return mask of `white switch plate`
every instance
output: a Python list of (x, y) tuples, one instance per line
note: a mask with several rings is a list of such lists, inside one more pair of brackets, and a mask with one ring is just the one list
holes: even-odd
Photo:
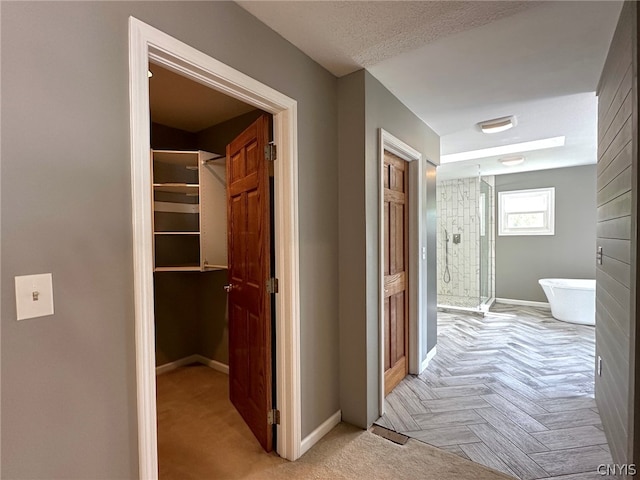
[(54, 313), (52, 283), (52, 273), (22, 276), (15, 277), (16, 302), (17, 310), (17, 320), (21, 320), (55, 314)]

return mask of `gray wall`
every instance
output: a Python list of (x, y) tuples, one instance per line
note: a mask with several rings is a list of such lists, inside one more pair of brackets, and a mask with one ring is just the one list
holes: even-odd
[(197, 134), (153, 122), (152, 122), (150, 131), (151, 143), (151, 148), (158, 149), (164, 149), (168, 150), (173, 149), (179, 150), (184, 149), (184, 150), (195, 149), (197, 145)]
[[(595, 278), (596, 222), (596, 165), (583, 166), (495, 176), (495, 194), (497, 199), (498, 192), (503, 191), (548, 187), (555, 187), (555, 236), (499, 236), (496, 229), (495, 265), (496, 281), (496, 297), (521, 300), (547, 302), (545, 295), (538, 283), (538, 279), (554, 277), (567, 278)], [(499, 221), (496, 202), (496, 228)]]
[[(134, 478), (138, 470), (130, 179), (128, 69), (128, 18), (130, 14), (201, 50), (293, 98), (298, 101), (301, 321), (302, 436), (306, 435), (339, 409), (338, 371), (337, 198), (337, 79), (232, 2), (2, 2), (2, 145), (1, 156), (2, 312), (2, 473), (5, 478)], [(16, 323), (13, 276), (42, 272), (53, 272), (56, 315)]]
[(201, 131), (196, 134), (196, 142), (199, 149), (223, 155), (226, 153), (226, 146), (252, 123), (265, 112), (257, 109), (252, 111), (210, 127)]
[[(359, 71), (339, 80), (339, 136), (340, 254), (340, 302), (341, 406), (344, 420), (366, 428), (378, 417), (379, 362), (378, 357), (378, 235), (379, 127), (384, 129), (422, 153), (425, 159), (439, 161), (439, 137), (366, 71)], [(425, 311), (420, 313), (427, 323), (422, 342), (426, 345), (425, 355), (436, 343), (435, 180), (435, 167), (428, 165), (425, 160), (421, 173), (427, 177), (426, 191), (421, 201), (426, 217), (424, 231), (420, 233), (422, 244), (427, 246), (427, 268), (423, 279), (424, 291), (420, 293), (426, 296)]]
[(156, 367), (198, 353), (201, 338), (199, 320), (200, 315), (199, 274), (192, 272), (155, 272), (154, 277), (155, 339)]
[(339, 292), (340, 334), (339, 338), (340, 372), (340, 403), (343, 420), (362, 427), (367, 427), (367, 367), (367, 320), (366, 265), (367, 257), (366, 244), (365, 191), (365, 108), (364, 71), (359, 71), (339, 79), (338, 152), (339, 164), (338, 168), (339, 196)]
[(154, 272), (155, 310), (155, 324), (156, 366), (160, 366), (195, 354), (199, 354), (209, 359), (228, 365), (228, 327), (227, 298), (222, 286), (228, 283), (227, 270), (206, 272)]

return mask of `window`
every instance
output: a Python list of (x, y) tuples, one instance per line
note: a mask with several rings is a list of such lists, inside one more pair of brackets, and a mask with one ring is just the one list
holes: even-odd
[(554, 235), (555, 187), (498, 192), (499, 235)]

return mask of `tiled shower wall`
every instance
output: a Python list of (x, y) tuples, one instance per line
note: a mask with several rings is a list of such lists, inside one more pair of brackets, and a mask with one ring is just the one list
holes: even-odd
[[(440, 182), (437, 186), (437, 202), (438, 222), (437, 243), (438, 303), (468, 307), (477, 307), (479, 303), (480, 287), (480, 234), (489, 235), (490, 241), (489, 257), (490, 271), (489, 283), (491, 292), (493, 292), (494, 236), (494, 194), (488, 197), (490, 215), (488, 227), (481, 233), (479, 207), (480, 209), (480, 180), (476, 178), (466, 178)], [(449, 236), (448, 248), (449, 282), (445, 282), (446, 253), (445, 238), (445, 228)], [(453, 244), (454, 234), (460, 234), (460, 243)], [(493, 177), (484, 178), (493, 188)]]

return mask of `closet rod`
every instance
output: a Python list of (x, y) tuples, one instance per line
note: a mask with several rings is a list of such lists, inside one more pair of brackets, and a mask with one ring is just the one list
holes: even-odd
[(223, 159), (227, 159), (225, 155), (220, 155), (214, 158), (203, 160), (203, 164), (206, 164)]

